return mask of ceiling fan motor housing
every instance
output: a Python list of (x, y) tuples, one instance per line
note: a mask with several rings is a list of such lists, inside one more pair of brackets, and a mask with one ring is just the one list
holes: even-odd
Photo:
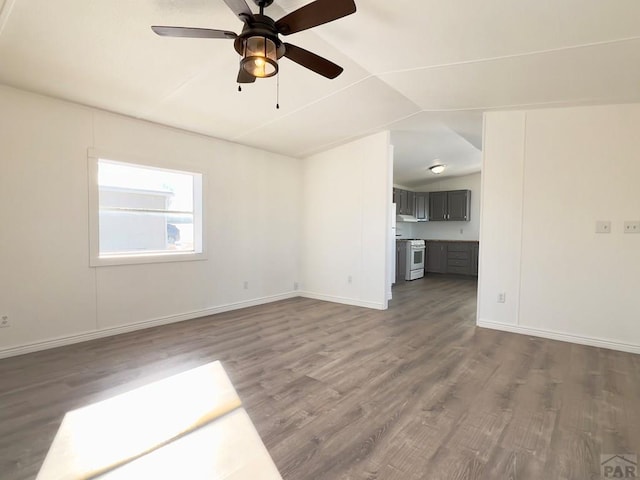
[(251, 24), (246, 23), (241, 33), (234, 41), (234, 47), (238, 54), (242, 56), (244, 52), (244, 43), (247, 38), (258, 36), (267, 38), (273, 41), (276, 46), (278, 59), (284, 56), (286, 48), (282, 41), (279, 39), (274, 20), (267, 16), (258, 14), (254, 14)]

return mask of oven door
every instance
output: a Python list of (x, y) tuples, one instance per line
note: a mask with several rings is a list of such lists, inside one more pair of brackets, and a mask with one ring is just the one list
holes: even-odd
[(410, 250), (409, 269), (412, 270), (424, 269), (425, 263), (425, 247), (411, 247)]

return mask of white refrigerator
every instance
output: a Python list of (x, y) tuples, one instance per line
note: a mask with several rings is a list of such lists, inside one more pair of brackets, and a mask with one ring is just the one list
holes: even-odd
[(387, 257), (389, 277), (387, 281), (387, 297), (390, 301), (392, 297), (392, 286), (395, 282), (396, 276), (396, 210), (396, 203), (391, 203), (391, 227), (389, 232), (388, 247), (388, 257)]

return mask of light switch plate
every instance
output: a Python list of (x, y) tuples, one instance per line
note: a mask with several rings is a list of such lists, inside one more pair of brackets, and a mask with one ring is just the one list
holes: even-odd
[(625, 221), (624, 224), (624, 233), (640, 233), (640, 221)]
[(610, 233), (611, 231), (611, 221), (596, 221), (596, 233)]

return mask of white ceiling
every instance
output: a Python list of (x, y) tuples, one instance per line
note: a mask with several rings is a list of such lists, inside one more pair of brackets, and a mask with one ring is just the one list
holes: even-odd
[[(391, 141), (394, 146), (394, 157), (400, 160), (394, 170), (394, 184), (407, 187), (417, 187), (433, 181), (439, 180), (444, 176), (453, 176), (469, 174), (480, 170), (481, 162), (481, 150), (465, 139), (453, 129), (442, 123), (429, 124), (424, 122), (420, 124), (421, 130), (395, 130), (391, 132)], [(429, 167), (440, 164), (445, 165), (446, 169), (442, 174), (435, 175), (429, 171)], [(482, 121), (481, 114), (478, 121)]]
[[(437, 157), (449, 166), (449, 175), (479, 170), (483, 110), (640, 101), (640, 2), (636, 0), (357, 0), (357, 14), (286, 38), (288, 42), (304, 47), (345, 67), (343, 75), (329, 81), (284, 58), (280, 63), (280, 110), (276, 110), (276, 79), (259, 80), (239, 94), (235, 81), (239, 62), (231, 41), (158, 37), (148, 28), (153, 24), (217, 28), (239, 32), (242, 24), (221, 0), (0, 0), (0, 83), (298, 157), (302, 157), (386, 128), (392, 131), (397, 154), (396, 183), (412, 184)], [(306, 4), (308, 0), (277, 0), (266, 12), (275, 19)]]

